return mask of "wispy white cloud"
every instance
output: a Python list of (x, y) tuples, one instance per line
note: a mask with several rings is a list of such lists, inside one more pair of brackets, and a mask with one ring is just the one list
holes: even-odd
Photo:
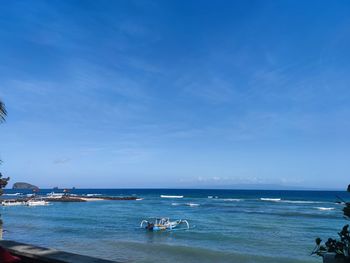
[(297, 178), (292, 179), (284, 178), (272, 178), (252, 176), (237, 176), (234, 175), (230, 176), (215, 176), (209, 177), (199, 176), (196, 178), (181, 178), (178, 182), (183, 186), (189, 187), (192, 186), (201, 187), (199, 186), (206, 187), (234, 187), (235, 185), (240, 186), (245, 185), (249, 186), (250, 185), (257, 186), (261, 185), (262, 186), (266, 185), (294, 186), (301, 186), (304, 180)]
[(60, 165), (58, 164), (63, 164), (67, 163), (71, 161), (71, 158), (58, 158), (60, 159), (56, 159), (52, 162), (55, 164)]
[[(83, 170), (92, 176), (91, 169), (113, 174), (116, 163), (123, 167), (123, 172), (171, 174), (176, 178), (185, 177), (196, 183), (230, 184), (239, 183), (295, 183), (279, 172), (294, 169), (289, 163), (281, 164), (265, 159), (267, 165), (258, 162), (269, 151), (274, 161), (287, 148), (297, 147), (302, 154), (310, 146), (348, 148), (347, 137), (350, 130), (349, 115), (349, 70), (347, 54), (348, 28), (345, 19), (339, 22), (339, 26), (325, 27), (321, 34), (308, 23), (299, 31), (289, 24), (290, 34), (281, 35), (281, 25), (286, 26), (283, 14), (278, 18), (268, 15), (275, 7), (251, 9), (242, 16), (215, 17), (224, 13), (219, 4), (212, 7), (217, 9), (204, 12), (189, 9), (189, 16), (174, 12), (176, 3), (169, 5), (163, 1), (93, 2), (78, 4), (67, 1), (28, 3), (23, 1), (15, 4), (9, 2), (4, 7), (0, 38), (10, 40), (0, 42), (1, 52), (0, 94), (8, 107), (9, 115), (3, 136), (2, 150), (10, 152), (18, 146), (24, 161), (29, 149), (36, 148), (34, 159), (41, 160), (48, 165), (70, 163), (59, 167), (69, 172)], [(260, 151), (264, 152), (253, 160), (237, 157)], [(299, 156), (288, 153), (286, 159), (296, 160)], [(305, 170), (309, 169), (308, 156), (302, 166)], [(345, 160), (338, 170), (348, 171)], [(249, 169), (252, 163), (266, 170)], [(239, 168), (231, 165), (237, 158), (241, 164)], [(330, 155), (322, 160), (338, 161)], [(308, 37), (298, 38), (306, 33), (313, 34)], [(297, 170), (307, 177), (307, 171)], [(64, 159), (55, 156), (70, 156)], [(213, 18), (206, 21), (208, 15)]]
[(224, 103), (231, 102), (236, 100), (235, 96), (237, 96), (237, 92), (235, 89), (234, 83), (228, 81), (218, 76), (211, 76), (206, 75), (201, 77), (194, 80), (188, 80), (183, 83), (179, 83), (179, 86), (183, 86), (184, 92), (194, 97), (200, 98), (207, 102), (215, 104), (219, 104)]

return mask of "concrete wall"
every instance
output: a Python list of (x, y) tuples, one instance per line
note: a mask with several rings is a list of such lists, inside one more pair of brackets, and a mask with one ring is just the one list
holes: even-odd
[(52, 249), (39, 247), (35, 246), (12, 241), (4, 240), (0, 240), (0, 246), (8, 250), (13, 254), (22, 258), (23, 263), (80, 263), (117, 263), (114, 261), (105, 260), (96, 258), (70, 253), (65, 252)]

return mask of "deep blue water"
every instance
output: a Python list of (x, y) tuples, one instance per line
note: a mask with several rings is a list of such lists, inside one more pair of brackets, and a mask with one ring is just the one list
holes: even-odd
[[(73, 191), (74, 194), (99, 194), (113, 196), (126, 196), (135, 195), (144, 199), (140, 201), (100, 201), (81, 203), (56, 203), (42, 207), (2, 207), (1, 211), (5, 230), (5, 238), (63, 250), (125, 262), (282, 262), (321, 262), (320, 258), (310, 257), (309, 255), (314, 246), (315, 237), (320, 236), (324, 239), (331, 237), (336, 237), (336, 233), (347, 223), (342, 214), (342, 206), (335, 203), (337, 196), (350, 200), (350, 194), (345, 192), (323, 191), (280, 191), (234, 190), (124, 189), (78, 189)], [(159, 233), (151, 233), (139, 228), (139, 224), (142, 219), (160, 216), (169, 217), (173, 219), (187, 219), (192, 227), (190, 230)], [(159, 198), (163, 195), (184, 195), (183, 199), (169, 199)], [(5, 190), (9, 194), (19, 192), (15, 190)], [(42, 190), (41, 194), (45, 194), (53, 190)]]

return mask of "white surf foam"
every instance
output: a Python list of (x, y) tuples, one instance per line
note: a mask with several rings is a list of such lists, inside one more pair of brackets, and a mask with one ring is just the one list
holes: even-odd
[(180, 195), (182, 196), (178, 195), (162, 195), (159, 197), (164, 198), (182, 198), (185, 196)]
[(243, 199), (238, 199), (230, 198), (227, 198), (223, 199), (219, 199), (223, 201), (234, 202), (239, 202), (245, 200)]
[(321, 211), (328, 211), (333, 210), (336, 208), (328, 207), (314, 207), (317, 209)]
[(260, 198), (261, 201), (265, 201), (276, 202), (280, 202), (281, 200), (281, 198)]
[(86, 194), (86, 196), (90, 197), (97, 196), (101, 196), (101, 194)]
[(200, 204), (194, 203), (186, 203), (187, 206), (194, 207), (200, 206)]
[(299, 200), (283, 200), (280, 198), (260, 198), (261, 201), (278, 202), (284, 203), (299, 204), (308, 204), (325, 203), (320, 201), (315, 201)]
[(300, 204), (312, 204), (321, 203), (323, 202), (317, 201), (307, 201), (291, 200), (282, 200), (280, 201), (285, 203)]

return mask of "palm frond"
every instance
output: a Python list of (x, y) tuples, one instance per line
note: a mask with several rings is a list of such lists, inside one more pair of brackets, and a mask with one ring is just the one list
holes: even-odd
[(5, 106), (5, 105), (0, 99), (0, 122), (6, 121), (5, 120), (5, 116), (6, 118), (7, 112)]

